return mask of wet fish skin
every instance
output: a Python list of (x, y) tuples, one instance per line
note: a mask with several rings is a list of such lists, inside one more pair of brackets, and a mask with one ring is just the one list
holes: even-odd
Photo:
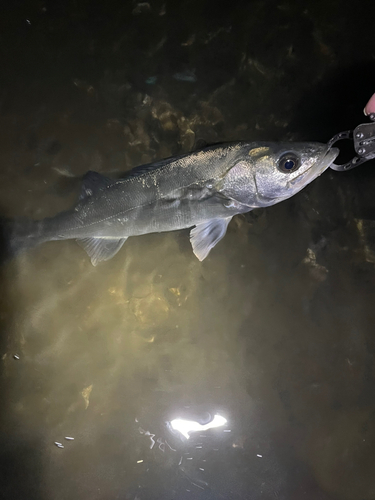
[[(14, 253), (47, 241), (74, 239), (87, 251), (93, 265), (111, 258), (118, 252), (128, 237), (156, 232), (162, 232), (194, 227), (190, 233), (193, 250), (198, 259), (203, 260), (214, 246), (223, 238), (231, 218), (235, 215), (275, 204), (296, 194), (331, 165), (338, 154), (338, 150), (321, 143), (277, 143), (265, 142), (257, 143), (237, 142), (207, 147), (199, 151), (163, 160), (131, 170), (124, 179), (113, 180), (94, 172), (88, 172), (84, 177), (80, 196), (77, 204), (73, 209), (43, 220), (18, 222), (14, 226), (10, 240), (11, 249)], [(280, 169), (280, 162), (286, 153), (296, 159), (300, 166), (295, 172), (285, 172)]]

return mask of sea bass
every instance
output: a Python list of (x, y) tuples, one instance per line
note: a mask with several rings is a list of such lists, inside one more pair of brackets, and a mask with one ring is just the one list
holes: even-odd
[(89, 172), (84, 176), (79, 200), (73, 209), (44, 220), (19, 222), (15, 224), (10, 241), (11, 248), (14, 252), (53, 240), (75, 239), (87, 252), (94, 266), (113, 257), (130, 236), (192, 228), (190, 238), (194, 254), (201, 261), (206, 258), (212, 248), (224, 237), (229, 223), (233, 216), (261, 207), (268, 207), (293, 196), (328, 168), (334, 161), (340, 151), (321, 143), (305, 143), (237, 142), (207, 147), (201, 150), (134, 168), (122, 179), (110, 179), (94, 172)]

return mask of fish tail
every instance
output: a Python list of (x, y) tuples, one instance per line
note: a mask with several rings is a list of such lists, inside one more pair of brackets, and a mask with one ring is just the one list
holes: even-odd
[(34, 221), (27, 218), (20, 218), (15, 220), (5, 219), (0, 220), (0, 257), (7, 258), (16, 256), (23, 251), (34, 247), (46, 240), (40, 235), (40, 226), (39, 221)]

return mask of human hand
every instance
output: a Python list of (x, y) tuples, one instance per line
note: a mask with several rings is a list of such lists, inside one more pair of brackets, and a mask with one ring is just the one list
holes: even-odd
[(375, 95), (374, 93), (366, 105), (364, 109), (364, 113), (367, 117), (370, 114), (375, 113)]

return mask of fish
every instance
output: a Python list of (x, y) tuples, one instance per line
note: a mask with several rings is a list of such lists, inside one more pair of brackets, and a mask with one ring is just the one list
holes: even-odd
[(201, 262), (225, 235), (230, 221), (235, 215), (245, 213), (257, 208), (270, 206), (292, 197), (330, 167), (340, 151), (324, 143), (312, 142), (234, 142), (208, 146), (199, 150), (136, 167), (119, 179), (112, 179), (90, 170), (84, 177), (78, 201), (73, 208), (42, 220), (20, 220), (14, 223), (10, 236), (10, 251), (14, 254), (48, 241), (74, 239), (84, 248), (94, 266), (115, 256), (129, 237), (191, 228), (190, 241), (195, 255)]

